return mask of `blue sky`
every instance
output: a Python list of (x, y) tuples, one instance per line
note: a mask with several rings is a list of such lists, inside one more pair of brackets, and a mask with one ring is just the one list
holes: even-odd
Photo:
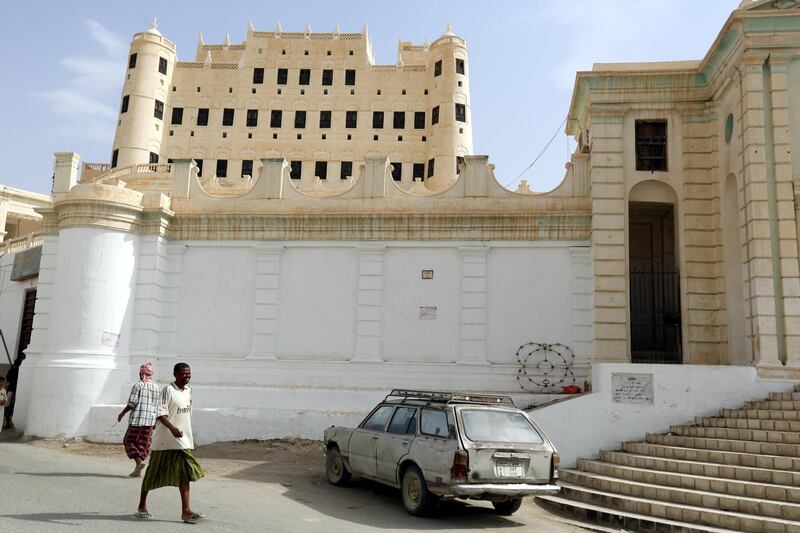
[[(576, 70), (589, 70), (594, 62), (702, 59), (738, 0), (641, 0), (417, 1), (389, 2), (363, 1), (178, 1), (35, 1), (7, 3), (3, 9), (5, 28), (0, 34), (0, 71), (6, 74), (0, 89), (3, 104), (0, 137), (6, 158), (0, 168), (0, 184), (48, 193), (54, 151), (77, 151), (85, 161), (108, 162), (131, 34), (148, 29), (151, 18), (158, 17), (160, 31), (177, 44), (179, 60), (192, 60), (199, 32), (207, 43), (221, 43), (227, 31), (233, 43), (244, 40), (249, 19), (257, 30), (271, 31), (279, 21), (285, 31), (302, 31), (309, 22), (314, 31), (331, 31), (337, 22), (343, 31), (359, 31), (367, 21), (378, 63), (395, 63), (398, 37), (420, 43), (441, 36), (448, 20), (469, 46), (472, 117), (475, 154), (489, 154), (500, 183), (514, 185), (521, 172), (530, 164), (565, 119), (570, 100)], [(560, 182), (574, 142), (561, 131), (540, 161), (523, 176), (535, 190), (549, 190)]]

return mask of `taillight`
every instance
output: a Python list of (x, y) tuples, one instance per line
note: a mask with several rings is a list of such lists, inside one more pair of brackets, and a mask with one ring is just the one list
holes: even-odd
[(550, 482), (553, 483), (558, 479), (558, 471), (560, 467), (560, 457), (559, 453), (555, 452), (551, 455), (550, 474)]
[(466, 480), (469, 469), (469, 459), (468, 454), (465, 450), (460, 450), (454, 453), (454, 457), (453, 466), (451, 470), (452, 476), (455, 479)]

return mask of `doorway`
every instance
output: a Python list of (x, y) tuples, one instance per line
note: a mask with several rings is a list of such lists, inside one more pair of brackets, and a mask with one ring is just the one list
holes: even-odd
[(631, 357), (632, 363), (673, 364), (682, 364), (682, 352), (680, 300), (680, 275), (676, 266), (675, 225), (674, 209), (672, 204), (649, 202), (630, 202), (629, 208), (630, 327)]

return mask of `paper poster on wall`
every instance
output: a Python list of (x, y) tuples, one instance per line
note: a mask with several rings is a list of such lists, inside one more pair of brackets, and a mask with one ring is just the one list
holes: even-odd
[(653, 379), (653, 374), (647, 374), (612, 373), (612, 400), (616, 403), (643, 404), (654, 402)]
[(101, 341), (102, 345), (107, 346), (114, 347), (118, 346), (120, 334), (106, 331), (104, 331), (101, 337)]
[(419, 320), (437, 320), (437, 306), (419, 306)]

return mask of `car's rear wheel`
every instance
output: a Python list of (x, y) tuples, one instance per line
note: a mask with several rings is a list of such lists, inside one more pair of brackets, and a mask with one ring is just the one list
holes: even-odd
[(326, 477), (329, 483), (338, 486), (346, 485), (351, 479), (351, 473), (348, 471), (343, 458), (338, 447), (334, 446), (329, 448), (326, 454)]
[(419, 468), (415, 466), (409, 466), (404, 472), (401, 484), (401, 488), (403, 503), (406, 510), (412, 515), (421, 516), (428, 514), (432, 511), (436, 504), (437, 500), (436, 496), (430, 493), (427, 487), (427, 484)]
[(493, 505), (497, 514), (506, 516), (511, 515), (520, 509), (524, 498), (519, 498), (515, 498), (503, 501), (492, 502), (492, 506)]

